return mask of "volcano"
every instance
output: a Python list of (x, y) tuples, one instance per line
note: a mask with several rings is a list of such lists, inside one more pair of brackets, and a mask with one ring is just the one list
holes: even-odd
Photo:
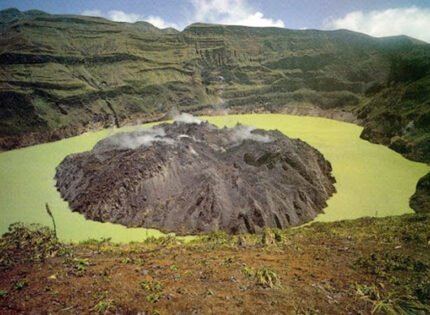
[(130, 227), (156, 228), (164, 232), (174, 232), (181, 235), (220, 230), (235, 234), (245, 232), (255, 233), (266, 227), (283, 228), (302, 224), (311, 220), (327, 206), (326, 201), (335, 191), (331, 165), (319, 151), (299, 139), (292, 139), (278, 131), (266, 131), (239, 125), (232, 128), (220, 128), (208, 123), (195, 120), (190, 123), (176, 121), (170, 124), (166, 123), (128, 133), (119, 133), (98, 142), (91, 151), (67, 156), (56, 169), (56, 185), (63, 199), (68, 202), (72, 210), (82, 213), (89, 220), (117, 223)]

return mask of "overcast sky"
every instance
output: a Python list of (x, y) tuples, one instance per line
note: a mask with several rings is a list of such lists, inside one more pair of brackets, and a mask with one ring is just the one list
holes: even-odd
[(15, 7), (21, 10), (37, 9), (56, 14), (79, 14), (101, 16), (116, 21), (134, 22), (140, 20), (145, 20), (160, 28), (173, 27), (181, 30), (188, 25), (195, 22), (202, 22), (256, 26), (273, 26), (297, 29), (332, 29), (345, 28), (369, 34), (375, 36), (384, 36), (404, 34), (430, 42), (430, 0), (403, 1), (399, 0), (269, 0), (123, 0), (117, 1), (105, 0), (0, 0), (0, 9)]

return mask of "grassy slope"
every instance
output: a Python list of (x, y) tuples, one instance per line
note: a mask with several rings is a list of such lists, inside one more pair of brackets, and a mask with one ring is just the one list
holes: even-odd
[[(188, 48), (183, 45), (178, 46), (176, 37), (172, 35), (165, 35), (144, 31), (139, 23), (133, 25), (112, 22), (96, 18), (40, 16), (29, 19), (25, 17), (4, 27), (2, 37), (2, 59), (3, 76), (0, 90), (6, 97), (12, 94), (2, 107), (4, 118), (0, 130), (2, 134), (13, 134), (41, 129), (52, 129), (73, 125), (77, 126), (98, 121), (108, 125), (112, 122), (113, 110), (120, 118), (138, 112), (164, 111), (167, 100), (198, 93), (198, 87), (184, 87), (189, 80), (189, 72), (181, 67), (186, 58)], [(22, 107), (24, 102), (29, 108), (32, 116), (23, 117), (15, 107)], [(23, 101), (24, 95), (15, 103), (12, 97), (23, 94), (27, 96)], [(112, 104), (113, 109), (107, 106), (107, 101)]]
[(331, 223), (316, 223), (302, 228), (279, 231), (268, 230), (262, 234), (231, 237), (221, 233), (206, 234), (185, 245), (173, 237), (126, 245), (117, 245), (104, 241), (90, 241), (75, 245), (59, 245), (47, 229), (30, 231), (18, 225), (0, 239), (0, 313), (5, 314), (35, 312), (78, 313), (177, 314), (349, 314), (428, 314), (430, 305), (430, 284), (429, 217), (425, 215), (407, 215), (400, 217), (374, 219), (369, 218)]
[[(348, 31), (300, 31), (272, 28), (256, 28), (199, 24), (193, 24), (180, 33), (159, 30), (144, 23), (116, 23), (101, 18), (50, 15), (39, 12), (22, 12), (10, 10), (0, 12), (0, 66), (1, 70), (0, 91), (2, 102), (0, 109), (0, 136), (91, 125), (108, 126), (115, 120), (122, 122), (137, 114), (164, 112), (173, 107), (189, 110), (224, 102), (227, 107), (242, 105), (249, 108), (260, 106), (277, 111), (288, 105), (314, 105), (325, 109), (340, 108), (357, 112), (364, 121), (365, 135), (371, 140), (388, 144), (404, 141), (410, 148), (407, 156), (422, 161), (429, 161), (428, 150), (422, 143), (428, 143), (428, 83), (430, 49), (429, 45), (407, 37), (399, 37), (378, 39)], [(395, 124), (380, 124), (390, 113), (395, 113)], [(407, 136), (402, 131), (412, 121), (416, 122)], [(398, 110), (397, 103), (401, 103), (402, 110)]]

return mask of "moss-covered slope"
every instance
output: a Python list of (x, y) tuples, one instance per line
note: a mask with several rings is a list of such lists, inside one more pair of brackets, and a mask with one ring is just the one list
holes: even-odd
[(354, 113), (364, 125), (363, 137), (371, 141), (384, 144), (414, 160), (430, 162), (430, 45), (405, 36), (377, 38), (345, 30), (327, 31), (192, 24), (181, 32), (171, 29), (161, 30), (145, 22), (119, 23), (96, 17), (53, 15), (38, 11), (21, 12), (15, 9), (0, 11), (0, 148), (7, 149), (49, 141), (77, 134), (92, 128), (99, 128), (139, 121), (159, 119), (173, 107), (183, 111), (194, 111), (220, 105), (239, 111), (250, 111), (256, 108), (287, 112), (293, 108), (299, 112), (306, 112), (308, 108)]

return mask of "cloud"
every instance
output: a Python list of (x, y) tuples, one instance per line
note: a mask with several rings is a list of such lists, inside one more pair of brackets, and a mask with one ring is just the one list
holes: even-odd
[(113, 10), (109, 11), (108, 15), (111, 20), (119, 22), (125, 22), (132, 23), (145, 20), (144, 16), (137, 14), (131, 13), (127, 13), (123, 11), (119, 10)]
[(158, 16), (148, 16), (145, 20), (158, 28), (163, 29), (167, 28), (172, 27), (176, 29), (180, 29), (179, 28), (177, 24), (168, 22)]
[(168, 27), (179, 28), (175, 23), (170, 23), (158, 16), (146, 16), (134, 13), (127, 13), (123, 11), (119, 10), (110, 10), (109, 12), (105, 13), (99, 10), (84, 10), (80, 15), (91, 16), (97, 16), (104, 17), (108, 19), (113, 21), (120, 22), (134, 23), (138, 21), (146, 21), (152, 24), (158, 28), (163, 29)]
[[(280, 19), (274, 19), (264, 16), (264, 14), (253, 7), (249, 4), (248, 0), (188, 0), (192, 7), (190, 18), (187, 23), (202, 22), (218, 24), (251, 26), (260, 27), (285, 27), (284, 22)], [(183, 29), (178, 24), (167, 21), (158, 16), (146, 16), (134, 13), (129, 13), (119, 10), (112, 10), (106, 13), (99, 10), (84, 10), (81, 15), (102, 16), (113, 21), (133, 23), (137, 21), (146, 21), (159, 28), (163, 28), (172, 27), (178, 29)]]
[(343, 17), (329, 20), (324, 23), (324, 27), (328, 29), (337, 29), (342, 28), (365, 33), (376, 37), (400, 35), (407, 35), (430, 43), (430, 9), (412, 6), (408, 8), (393, 8), (385, 10), (365, 12), (359, 11), (350, 12)]
[(190, 0), (191, 3), (194, 9), (194, 14), (191, 22), (202, 22), (233, 25), (240, 25), (262, 27), (270, 26), (279, 27), (285, 27), (284, 23), (281, 19), (276, 20), (266, 17), (265, 17), (263, 13), (256, 10), (245, 0)]

